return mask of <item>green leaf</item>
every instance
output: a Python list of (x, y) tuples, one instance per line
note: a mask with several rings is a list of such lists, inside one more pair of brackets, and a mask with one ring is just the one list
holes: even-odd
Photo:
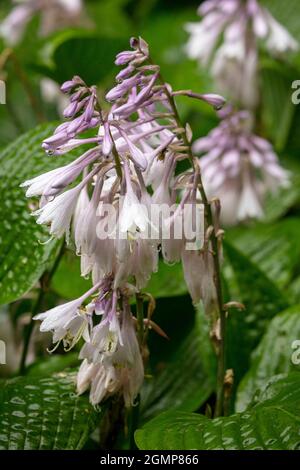
[(292, 345), (295, 340), (300, 340), (300, 306), (295, 306), (283, 312), (275, 317), (271, 322), (265, 335), (252, 356), (252, 360), (250, 369), (244, 377), (239, 386), (237, 394), (236, 411), (243, 411), (249, 404), (252, 400), (256, 392), (262, 389), (271, 377), (277, 374), (300, 370), (300, 366), (292, 363), (292, 355), (294, 351)]
[(95, 84), (106, 78), (115, 71), (116, 72), (117, 68), (114, 64), (115, 57), (118, 52), (128, 46), (128, 42), (125, 39), (105, 37), (88, 31), (67, 30), (57, 34), (47, 43), (43, 53), (44, 67), (44, 72), (53, 79), (60, 83), (70, 79), (75, 75), (79, 75), (89, 85)]
[[(60, 166), (63, 161), (47, 156), (41, 147), (42, 140), (51, 134), (54, 128), (53, 124), (46, 124), (38, 127), (22, 136), (3, 150), (0, 154), (0, 186), (1, 200), (0, 204), (2, 219), (0, 231), (0, 243), (1, 247), (0, 260), (0, 304), (8, 303), (20, 297), (34, 285), (48, 266), (53, 260), (57, 252), (58, 246), (58, 241), (45, 242), (49, 241), (49, 234), (46, 228), (36, 223), (35, 218), (30, 215), (29, 201), (25, 196), (25, 188), (20, 188), (20, 184), (30, 178)], [(68, 155), (64, 160), (64, 164), (69, 162), (72, 157)]]
[(26, 376), (35, 377), (48, 376), (57, 372), (60, 372), (67, 368), (73, 368), (79, 365), (78, 353), (73, 352), (69, 352), (66, 354), (53, 354), (46, 358), (45, 357), (41, 358), (36, 362), (29, 366), (26, 370)]
[(172, 265), (167, 264), (161, 260), (159, 263), (158, 272), (153, 274), (149, 282), (144, 290), (152, 294), (156, 298), (171, 297), (184, 295), (188, 292), (183, 273), (182, 265), (179, 263)]
[(145, 450), (239, 450), (291, 450), (300, 449), (300, 373), (295, 373), (288, 376), (282, 377), (272, 382), (260, 396), (260, 402), (255, 404), (242, 413), (235, 414), (229, 417), (212, 420), (202, 415), (179, 412), (166, 412), (155, 418), (135, 433), (136, 442), (139, 448)]
[(216, 365), (216, 360), (209, 337), (209, 326), (208, 321), (204, 314), (203, 310), (199, 308), (197, 313), (194, 327), (186, 337), (158, 375), (146, 382), (141, 395), (141, 406), (142, 420), (149, 419), (167, 409), (175, 409), (187, 411), (195, 411), (205, 402), (215, 389)]
[(269, 59), (263, 62), (261, 68), (262, 103), (263, 105), (261, 117), (267, 130), (268, 135), (274, 143), (276, 150), (281, 151), (285, 148), (290, 132), (295, 114), (296, 106), (292, 103), (291, 96), (291, 84), (296, 72), (285, 63), (278, 63)]
[(80, 297), (84, 293), (90, 289), (91, 285), (91, 280), (83, 278), (80, 271), (80, 258), (70, 251), (68, 251), (60, 263), (53, 277), (51, 284), (51, 288), (61, 297), (68, 300)]
[(238, 250), (226, 242), (224, 245), (227, 261), (228, 259), (230, 266), (225, 264), (225, 268), (224, 272), (231, 296), (231, 300), (236, 300), (243, 303), (246, 309), (245, 311), (231, 311), (227, 323), (227, 343), (230, 347), (227, 348), (227, 368), (234, 368), (235, 380), (236, 385), (248, 368), (251, 353), (258, 344), (270, 321), (275, 315), (288, 307), (288, 302), (276, 286), (257, 266)]
[(300, 240), (299, 236), (300, 226), (300, 219), (295, 217), (291, 217), (272, 224), (267, 224), (259, 223), (252, 227), (238, 227), (228, 231), (228, 236), (233, 244), (253, 261), (280, 289), (288, 288), (294, 276), (294, 273), (298, 271), (300, 255)]
[(101, 419), (105, 410), (104, 405), (98, 412), (89, 403), (88, 395), (78, 396), (75, 390), (75, 373), (68, 372), (42, 378), (26, 377), (20, 377), (4, 382), (0, 388), (0, 450), (54, 450), (63, 449), (70, 450), (81, 449), (91, 433)]
[(299, 168), (291, 168), (291, 165), (287, 165), (288, 161), (283, 161), (283, 165), (290, 171), (291, 175), (291, 183), (289, 186), (281, 188), (274, 194), (269, 193), (266, 198), (264, 206), (265, 213), (264, 220), (267, 223), (275, 221), (281, 217), (285, 216), (291, 209), (297, 210), (300, 204), (300, 181)]

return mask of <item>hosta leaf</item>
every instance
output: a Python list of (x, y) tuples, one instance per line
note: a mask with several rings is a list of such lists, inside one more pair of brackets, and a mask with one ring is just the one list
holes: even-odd
[[(277, 374), (300, 370), (300, 365), (292, 363), (292, 354), (297, 352), (292, 347), (293, 342), (300, 339), (300, 306), (295, 306), (283, 312), (275, 317), (271, 322), (265, 335), (252, 356), (252, 361), (250, 369), (240, 383), (237, 394), (236, 411), (243, 411), (253, 399), (255, 392), (261, 390), (272, 376)], [(300, 341), (298, 347), (300, 350)]]
[(291, 83), (296, 72), (285, 63), (280, 65), (273, 60), (267, 60), (261, 64), (262, 106), (262, 119), (267, 130), (269, 138), (273, 141), (277, 151), (281, 151), (285, 148), (295, 114), (296, 108), (291, 99)]
[(104, 413), (104, 406), (97, 412), (89, 403), (88, 395), (78, 396), (75, 391), (75, 374), (62, 372), (56, 375), (41, 378), (29, 377), (19, 377), (2, 383), (0, 389), (0, 450), (27, 450), (32, 449), (36, 450), (75, 449), (81, 449), (92, 431), (100, 421)]
[(89, 85), (96, 84), (117, 70), (114, 64), (114, 60), (117, 53), (128, 45), (128, 41), (118, 38), (103, 37), (92, 32), (73, 30), (66, 30), (55, 35), (52, 40), (47, 42), (43, 57), (47, 56), (47, 66), (42, 71), (55, 80), (60, 83), (70, 79), (75, 75), (79, 75)]
[(258, 449), (265, 450), (300, 449), (300, 373), (295, 373), (286, 377), (282, 377), (269, 385), (260, 397), (260, 402), (255, 404), (244, 412), (235, 414), (229, 417), (212, 420), (202, 415), (179, 412), (167, 412), (162, 414), (148, 423), (141, 429), (136, 432), (135, 437), (138, 447), (145, 450), (190, 450), (194, 449), (205, 450), (251, 450)]
[[(2, 221), (0, 231), (0, 303), (8, 303), (20, 297), (34, 285), (56, 254), (58, 246), (56, 241), (45, 243), (50, 238), (46, 228), (37, 224), (34, 217), (30, 215), (29, 201), (26, 197), (24, 188), (20, 188), (20, 184), (25, 180), (62, 165), (62, 160), (47, 156), (41, 148), (41, 143), (44, 138), (51, 135), (54, 126), (49, 124), (40, 126), (33, 130), (23, 135), (3, 150), (0, 154), (0, 191), (1, 197), (0, 206)], [(64, 159), (64, 163), (68, 162), (71, 157), (67, 155)]]
[(68, 251), (60, 263), (53, 277), (51, 284), (52, 289), (60, 296), (65, 299), (72, 299), (76, 298), (80, 296), (88, 290), (91, 286), (91, 278), (86, 279), (81, 276), (80, 267), (80, 258), (70, 251)]
[(46, 358), (42, 357), (31, 365), (27, 367), (26, 372), (26, 376), (36, 377), (47, 376), (62, 371), (67, 368), (74, 368), (80, 365), (78, 357), (78, 353), (74, 352), (69, 352), (66, 354), (53, 354)]
[(183, 295), (187, 293), (187, 287), (184, 278), (182, 267), (180, 263), (175, 264), (171, 266), (167, 264), (161, 260), (159, 264), (158, 272), (153, 274), (149, 282), (144, 290), (152, 294), (156, 298), (167, 297), (171, 297)]
[(229, 235), (232, 243), (262, 269), (271, 280), (280, 288), (288, 288), (300, 264), (300, 240), (299, 236), (300, 226), (300, 218), (292, 217), (276, 223), (270, 224), (257, 224), (253, 227), (241, 227), (230, 230)]
[(202, 309), (198, 309), (194, 327), (165, 365), (162, 371), (156, 376), (146, 382), (142, 391), (141, 406), (142, 420), (148, 419), (161, 412), (168, 409), (176, 409), (188, 411), (195, 411), (206, 401), (215, 388), (216, 366), (215, 354), (214, 354), (209, 337), (209, 325)]
[(251, 261), (238, 250), (226, 242), (225, 247), (226, 258), (232, 269), (231, 273), (228, 264), (225, 270), (225, 276), (231, 295), (231, 299), (237, 300), (243, 303), (246, 309), (245, 311), (232, 311), (229, 316), (227, 324), (227, 344), (231, 346), (227, 348), (227, 366), (234, 369), (236, 385), (248, 368), (251, 353), (258, 343), (271, 319), (278, 313), (288, 307), (288, 302), (272, 281)]

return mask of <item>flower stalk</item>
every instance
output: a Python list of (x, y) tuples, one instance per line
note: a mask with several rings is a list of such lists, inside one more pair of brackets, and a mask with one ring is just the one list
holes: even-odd
[[(222, 289), (220, 262), (221, 257), (220, 248), (220, 239), (223, 235), (223, 231), (217, 229), (214, 219), (211, 204), (207, 197), (204, 186), (202, 182), (200, 170), (199, 173), (199, 182), (198, 186), (205, 212), (206, 226), (213, 227), (210, 238), (211, 243), (214, 268), (214, 280), (217, 296), (218, 315), (219, 325), (217, 355), (218, 364), (217, 369), (217, 384), (216, 403), (214, 413), (214, 417), (222, 416), (224, 412), (224, 384), (226, 368), (225, 354), (226, 338), (226, 319), (227, 315), (224, 309), (224, 303)], [(163, 86), (175, 119), (177, 126), (181, 131), (180, 133), (185, 147), (187, 151), (188, 157), (194, 171), (196, 171), (195, 161), (192, 150), (190, 140), (187, 135), (186, 127), (181, 120), (174, 98), (174, 94), (170, 92), (160, 72), (159, 79)], [(188, 96), (191, 96), (190, 91)]]

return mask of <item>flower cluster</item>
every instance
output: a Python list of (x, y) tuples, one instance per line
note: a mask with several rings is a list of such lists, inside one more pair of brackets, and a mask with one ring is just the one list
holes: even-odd
[(14, 7), (10, 13), (0, 25), (0, 34), (6, 41), (10, 45), (14, 45), (20, 42), (27, 25), (35, 14), (41, 13), (40, 35), (45, 36), (54, 31), (63, 27), (82, 23), (82, 17), (83, 9), (82, 0), (18, 0), (18, 4)]
[[(267, 9), (260, 5), (257, 0), (206, 0), (199, 7), (198, 12), (203, 18), (201, 22), (187, 24), (186, 29), (191, 35), (186, 47), (187, 54), (192, 58), (207, 66), (211, 61), (211, 70), (221, 91), (229, 95), (244, 107), (252, 109), (258, 101), (257, 71), (258, 65), (258, 42), (262, 41), (269, 52), (273, 55), (281, 55), (291, 51), (296, 51), (299, 47), (297, 42), (281, 24), (277, 22)], [(219, 47), (221, 35), (223, 40)]]
[[(130, 50), (118, 53), (115, 64), (123, 66), (116, 78), (117, 83), (105, 96), (110, 106), (101, 107), (98, 101), (96, 87), (88, 87), (78, 76), (63, 84), (62, 91), (70, 96), (70, 103), (64, 111), (66, 121), (55, 130), (54, 134), (43, 142), (43, 147), (49, 156), (60, 156), (72, 150), (87, 147), (81, 155), (68, 164), (25, 182), (28, 196), (40, 196), (40, 208), (34, 213), (39, 224), (48, 224), (51, 236), (60, 237), (65, 235), (68, 243), (72, 226), (77, 254), (81, 256), (81, 271), (83, 276), (92, 275), (93, 288), (77, 300), (59, 306), (35, 317), (42, 321), (41, 330), (54, 332), (53, 342), (63, 342), (66, 349), (72, 348), (81, 337), (86, 341), (79, 355), (83, 360), (78, 377), (78, 389), (80, 393), (90, 387), (92, 404), (98, 403), (107, 396), (116, 393), (123, 393), (126, 405), (132, 404), (143, 381), (143, 364), (135, 330), (137, 321), (130, 311), (129, 298), (142, 289), (158, 266), (159, 249), (166, 263), (182, 260), (188, 286), (195, 303), (202, 299), (208, 314), (215, 308), (217, 295), (213, 277), (213, 259), (209, 236), (214, 229), (197, 217), (204, 205), (198, 190), (200, 175), (198, 163), (191, 155), (191, 131), (180, 123), (174, 100), (176, 94), (185, 94), (205, 101), (218, 108), (224, 103), (223, 98), (217, 95), (200, 95), (190, 92), (175, 92), (161, 79), (159, 67), (150, 61), (148, 46), (144, 40), (132, 38)], [(197, 226), (190, 237), (175, 232), (184, 211), (185, 226)], [(194, 169), (178, 175), (174, 172), (178, 162), (189, 157)], [(158, 213), (153, 221), (153, 207), (168, 208), (168, 216)], [(146, 329), (150, 320), (146, 319), (144, 323)], [(167, 230), (169, 237), (163, 236)]]
[(232, 108), (228, 107), (219, 112), (223, 118), (219, 126), (211, 131), (207, 137), (201, 138), (194, 142), (193, 149), (196, 154), (203, 154), (200, 163), (203, 181), (208, 194), (212, 196), (217, 194), (221, 201), (222, 207), (222, 222), (230, 225), (242, 220), (252, 218), (259, 218), (263, 216), (263, 202), (267, 192), (274, 192), (281, 186), (289, 185), (289, 175), (281, 166), (269, 142), (251, 132), (252, 122), (251, 115), (247, 111), (232, 112)]

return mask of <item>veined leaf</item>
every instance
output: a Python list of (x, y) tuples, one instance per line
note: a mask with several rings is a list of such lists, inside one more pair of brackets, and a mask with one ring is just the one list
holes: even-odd
[(101, 419), (105, 411), (104, 405), (97, 411), (90, 405), (88, 395), (78, 396), (75, 390), (75, 373), (62, 372), (56, 375), (45, 377), (20, 377), (1, 383), (0, 390), (0, 450), (56, 450), (60, 449), (71, 450), (81, 449), (91, 433)]
[[(300, 366), (296, 356), (296, 363), (293, 363), (293, 354), (297, 355), (296, 349), (298, 343), (298, 350), (300, 350), (300, 306), (295, 306), (278, 315), (272, 320), (265, 335), (252, 356), (252, 360), (250, 369), (240, 383), (237, 394), (236, 411), (243, 411), (249, 404), (252, 400), (256, 392), (262, 389), (270, 378), (277, 374), (291, 372), (296, 370), (300, 371)], [(293, 343), (296, 348), (293, 349)]]
[[(29, 201), (26, 197), (24, 188), (20, 188), (20, 184), (26, 180), (62, 165), (62, 160), (47, 156), (41, 147), (42, 140), (51, 134), (54, 128), (54, 124), (40, 125), (33, 130), (23, 135), (3, 150), (0, 154), (0, 189), (1, 199), (0, 204), (2, 220), (0, 231), (0, 303), (9, 303), (20, 297), (34, 285), (49, 264), (53, 260), (58, 248), (58, 241), (52, 241), (46, 244), (50, 237), (46, 228), (37, 224), (34, 217), (30, 215)], [(67, 155), (64, 159), (64, 164), (69, 162), (71, 157)]]
[(300, 373), (294, 373), (272, 381), (259, 398), (259, 402), (248, 408), (245, 412), (235, 414), (226, 418), (210, 419), (202, 415), (179, 412), (166, 412), (155, 418), (148, 423), (141, 429), (136, 432), (135, 437), (138, 448), (145, 450), (192, 450), (196, 449), (203, 450), (300, 450)]
[(270, 321), (275, 315), (289, 306), (288, 302), (276, 286), (257, 266), (238, 250), (227, 243), (224, 244), (226, 257), (230, 265), (225, 268), (225, 276), (231, 295), (231, 300), (236, 300), (245, 304), (245, 311), (239, 311), (235, 310), (230, 313), (227, 323), (227, 344), (231, 346), (227, 348), (227, 368), (234, 368), (235, 380), (236, 385), (249, 366), (250, 356), (253, 350), (258, 344)]
[(196, 316), (195, 325), (169, 360), (161, 372), (146, 383), (142, 391), (141, 402), (141, 407), (142, 419), (146, 420), (167, 409), (175, 409), (189, 411), (195, 411), (206, 401), (215, 388), (216, 366), (216, 360), (209, 337), (209, 326), (208, 321), (202, 309), (198, 308)]
[(299, 237), (300, 225), (300, 219), (295, 217), (290, 217), (279, 222), (271, 224), (267, 224), (259, 223), (252, 227), (239, 227), (231, 229), (229, 232), (230, 241), (241, 251), (263, 270), (266, 275), (280, 288), (288, 288), (300, 264), (300, 241)]

